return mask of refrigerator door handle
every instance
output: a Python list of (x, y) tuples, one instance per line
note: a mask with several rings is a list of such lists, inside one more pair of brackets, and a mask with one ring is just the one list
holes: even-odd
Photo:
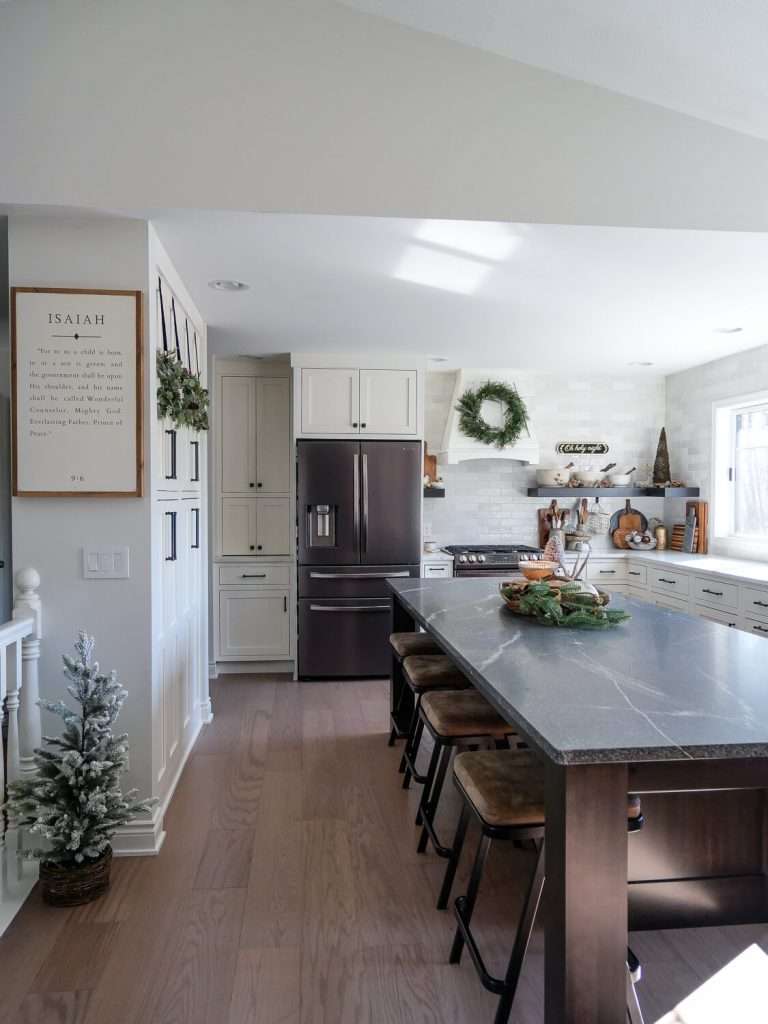
[(313, 612), (336, 612), (340, 613), (353, 612), (391, 612), (391, 605), (381, 605), (341, 606), (322, 605), (310, 604), (309, 609)]
[(311, 579), (377, 579), (406, 578), (410, 577), (410, 572), (406, 570), (404, 571), (382, 572), (337, 573), (328, 573), (315, 571), (311, 571), (309, 575)]
[(362, 551), (367, 552), (368, 532), (368, 458), (367, 453), (363, 453), (362, 458), (362, 476), (363, 494), (362, 501), (363, 515), (362, 538)]
[(360, 532), (360, 490), (359, 467), (359, 453), (355, 452), (353, 455), (353, 523), (355, 538), (359, 538)]

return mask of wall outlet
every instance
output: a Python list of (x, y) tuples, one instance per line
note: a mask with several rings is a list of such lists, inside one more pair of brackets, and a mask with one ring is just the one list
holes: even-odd
[(88, 579), (124, 579), (130, 577), (129, 547), (124, 546), (83, 547), (83, 578)]

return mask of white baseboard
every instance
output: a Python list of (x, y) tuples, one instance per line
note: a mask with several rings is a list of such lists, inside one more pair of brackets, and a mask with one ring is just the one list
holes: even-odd
[[(160, 851), (166, 835), (163, 825), (165, 815), (187, 761), (201, 730), (206, 721), (201, 720), (192, 734), (172, 780), (162, 801), (154, 807), (151, 815), (137, 818), (117, 830), (112, 843), (113, 853), (116, 857), (139, 856), (156, 856)], [(209, 711), (209, 722), (214, 715)], [(210, 710), (210, 699), (206, 703)]]
[(217, 662), (217, 676), (232, 674), (263, 675), (288, 674), (293, 677), (294, 671), (294, 660), (288, 661), (249, 661), (227, 662)]
[(216, 679), (218, 676), (218, 669), (216, 661), (210, 661), (208, 667), (208, 675), (209, 679)]

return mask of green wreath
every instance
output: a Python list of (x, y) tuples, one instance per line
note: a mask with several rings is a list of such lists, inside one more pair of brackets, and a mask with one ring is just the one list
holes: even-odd
[(187, 370), (175, 354), (169, 351), (158, 351), (156, 362), (158, 384), (157, 391), (158, 415), (160, 419), (170, 418), (177, 427), (189, 427), (197, 432), (209, 429), (208, 411), (209, 393), (202, 385), (198, 377)]
[[(469, 437), (500, 449), (515, 443), (523, 431), (527, 429), (527, 410), (525, 404), (516, 389), (500, 381), (489, 381), (479, 387), (465, 391), (459, 400), (455, 410), (459, 413), (459, 423), (461, 431)], [(505, 408), (503, 426), (498, 428), (490, 426), (482, 417), (482, 403), (487, 400), (495, 400), (503, 404)]]

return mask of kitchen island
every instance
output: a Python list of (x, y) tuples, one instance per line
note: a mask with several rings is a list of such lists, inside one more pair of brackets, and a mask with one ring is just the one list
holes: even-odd
[[(501, 602), (497, 580), (391, 580), (396, 631), (424, 627), (493, 705), (515, 726), (541, 760), (547, 783), (546, 1024), (614, 1024), (624, 1020), (624, 962), (628, 929), (674, 927), (768, 920), (768, 887), (764, 854), (768, 779), (768, 672), (762, 640), (711, 622), (622, 597), (612, 603), (632, 613), (629, 622), (608, 631), (558, 630), (512, 614)], [(646, 828), (627, 840), (626, 792), (642, 793)]]

